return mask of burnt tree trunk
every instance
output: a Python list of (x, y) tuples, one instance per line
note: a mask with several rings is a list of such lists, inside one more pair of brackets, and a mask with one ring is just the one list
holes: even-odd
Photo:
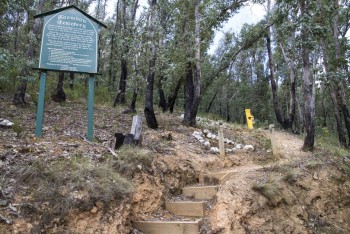
[(18, 85), (14, 95), (13, 103), (16, 105), (22, 105), (26, 104), (25, 99), (25, 94), (27, 86), (27, 82), (26, 78), (22, 78), (20, 81), (19, 85)]
[(175, 104), (178, 94), (179, 91), (184, 80), (183, 77), (181, 77), (176, 84), (175, 88), (170, 96), (168, 96), (168, 104), (167, 109), (171, 112), (169, 113), (173, 113), (174, 108)]
[(121, 61), (121, 74), (119, 86), (118, 92), (116, 98), (114, 102), (114, 106), (116, 106), (118, 104), (123, 104), (126, 102), (125, 95), (126, 89), (127, 71), (127, 63), (126, 59), (123, 58)]
[(163, 77), (160, 77), (158, 85), (159, 99), (159, 101), (158, 106), (163, 109), (161, 110), (164, 112), (166, 112), (167, 108), (167, 105), (164, 90), (163, 92), (162, 83)]
[(205, 113), (209, 113), (212, 105), (216, 97), (220, 90), (220, 88), (214, 95), (210, 101), (208, 106), (207, 107), (205, 111)]
[(201, 56), (201, 52), (200, 47), (201, 39), (200, 35), (201, 31), (200, 29), (201, 25), (200, 26), (201, 19), (199, 10), (200, 6), (201, 0), (194, 0), (195, 14), (195, 44), (194, 46), (195, 52), (194, 56), (195, 60), (194, 67), (189, 62), (188, 69), (186, 78), (185, 89), (186, 94), (184, 118), (182, 123), (187, 126), (196, 126), (196, 118), (200, 100), (200, 93), (201, 71), (201, 64), (200, 60)]
[(146, 119), (147, 124), (149, 128), (156, 129), (158, 128), (157, 120), (156, 119), (153, 108), (153, 93), (154, 83), (155, 69), (156, 55), (155, 34), (156, 7), (157, 1), (155, 0), (151, 0), (150, 3), (151, 12), (150, 13), (150, 18), (149, 31), (150, 39), (149, 37), (150, 43), (150, 49), (151, 55), (148, 62), (148, 68), (147, 83), (145, 95), (145, 105), (144, 112)]
[(138, 89), (134, 89), (132, 100), (129, 106), (129, 108), (122, 112), (125, 114), (128, 113), (136, 113), (136, 102), (138, 94)]
[(59, 72), (59, 74), (57, 86), (55, 93), (52, 94), (51, 97), (54, 102), (65, 102), (66, 100), (66, 95), (63, 88), (64, 76), (64, 72)]

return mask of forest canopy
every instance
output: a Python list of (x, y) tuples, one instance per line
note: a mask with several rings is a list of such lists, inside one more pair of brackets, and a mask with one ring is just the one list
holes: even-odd
[[(36, 97), (39, 74), (31, 68), (37, 67), (42, 30), (42, 19), (34, 19), (34, 15), (74, 4), (82, 10), (89, 13), (109, 27), (99, 33), (98, 70), (101, 75), (97, 80), (96, 95), (111, 105), (127, 105), (125, 112), (135, 112), (137, 106), (144, 110), (148, 127), (158, 129), (154, 105), (159, 106), (159, 110), (173, 112), (174, 108), (183, 110), (184, 115), (182, 123), (188, 126), (195, 126), (198, 113), (213, 114), (228, 121), (244, 123), (244, 109), (249, 108), (255, 117), (257, 128), (273, 123), (281, 128), (305, 135), (303, 150), (313, 150), (315, 136), (326, 132), (336, 135), (341, 146), (347, 147), (350, 142), (349, 87), (349, 54), (350, 0), (324, 1), (302, 0), (298, 1), (282, 0), (271, 1), (225, 0), (148, 0), (148, 7), (140, 7), (140, 0), (115, 0), (115, 9), (109, 9), (108, 0), (30, 0), (26, 1), (2, 0), (0, 4), (0, 91), (13, 93), (13, 102), (17, 105), (26, 105), (26, 92)], [(262, 4), (266, 10), (266, 16), (257, 23), (244, 25), (239, 33), (226, 32), (214, 53), (208, 53), (216, 31), (241, 9), (248, 4)], [(86, 77), (72, 73), (51, 73), (53, 89), (51, 96), (54, 101), (61, 102), (66, 101), (67, 92), (78, 92), (86, 86)]]

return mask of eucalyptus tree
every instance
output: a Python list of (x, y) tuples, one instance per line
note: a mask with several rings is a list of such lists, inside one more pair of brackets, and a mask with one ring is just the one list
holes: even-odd
[[(339, 4), (338, 0), (332, 2), (332, 4), (326, 4), (322, 1), (318, 1), (317, 24), (319, 29), (319, 36), (322, 47), (323, 55), (323, 61), (326, 80), (332, 102), (338, 136), (340, 145), (347, 146), (346, 139), (343, 127), (342, 114), (343, 116), (348, 135), (348, 138), (350, 142), (350, 117), (346, 99), (346, 95), (345, 82), (347, 78), (346, 74), (347, 66), (347, 62), (345, 57), (346, 49), (344, 41), (348, 41), (344, 37), (349, 26), (349, 17), (340, 17), (342, 12), (347, 11), (346, 1)], [(338, 21), (341, 18), (343, 21)]]
[(119, 22), (118, 26), (116, 25), (115, 29), (118, 30), (119, 38), (120, 42), (119, 47), (120, 55), (121, 71), (120, 75), (119, 88), (114, 103), (114, 107), (117, 104), (121, 104), (127, 102), (125, 97), (127, 81), (128, 73), (128, 58), (130, 47), (131, 41), (133, 37), (134, 28), (137, 8), (138, 8), (138, 0), (129, 1), (127, 0), (118, 0), (117, 7), (118, 12), (117, 14), (117, 18)]
[(150, 3), (149, 26), (148, 24), (149, 43), (149, 47), (150, 55), (148, 59), (148, 72), (146, 80), (147, 81), (145, 93), (145, 105), (144, 112), (146, 119), (148, 127), (154, 129), (158, 129), (158, 124), (154, 113), (153, 104), (153, 91), (154, 85), (155, 69), (157, 52), (156, 49), (156, 27), (157, 5), (157, 0), (151, 0)]
[(301, 53), (302, 65), (303, 79), (304, 105), (304, 124), (306, 132), (306, 135), (304, 139), (304, 143), (302, 148), (304, 151), (308, 151), (313, 150), (314, 146), (315, 134), (315, 81), (311, 71), (312, 67), (310, 60), (310, 49), (313, 48), (310, 40), (312, 35), (309, 30), (310, 19), (311, 9), (312, 3), (308, 0), (300, 0), (300, 8), (301, 28), (300, 33)]
[(15, 33), (14, 34), (14, 48), (13, 52), (16, 58), (18, 51), (18, 43), (24, 44), (28, 48), (21, 48), (21, 52), (18, 52), (22, 55), (26, 55), (24, 56), (28, 59), (25, 63), (21, 64), (21, 70), (19, 73), (20, 81), (15, 90), (13, 100), (14, 105), (21, 105), (25, 104), (25, 94), (27, 87), (27, 79), (31, 72), (30, 70), (34, 63), (33, 64), (34, 59), (36, 42), (36, 38), (40, 28), (40, 22), (36, 19), (32, 24), (31, 20), (33, 16), (34, 10), (36, 8), (38, 9), (37, 13), (41, 13), (43, 11), (45, 0), (38, 1), (40, 2), (32, 1), (27, 1), (25, 5), (20, 5), (24, 14), (23, 17), (27, 19), (23, 27), (26, 26), (27, 30), (25, 30), (27, 34), (28, 42), (20, 41), (21, 37), (19, 37), (18, 33), (21, 28), (18, 21), (20, 19), (18, 18), (14, 26)]

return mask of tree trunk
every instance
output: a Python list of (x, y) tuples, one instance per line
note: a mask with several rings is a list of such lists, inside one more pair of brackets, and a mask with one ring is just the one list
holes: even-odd
[(278, 97), (277, 85), (275, 79), (275, 75), (274, 64), (271, 46), (271, 41), (270, 30), (269, 28), (266, 34), (266, 42), (268, 53), (269, 66), (270, 74), (269, 78), (270, 78), (271, 87), (273, 99), (273, 104), (275, 115), (277, 120), (285, 130), (292, 127), (292, 123), (290, 119), (286, 118), (283, 117), (280, 109)]
[[(339, 39), (339, 29), (338, 31), (339, 25), (339, 4), (338, 0), (334, 0), (336, 14), (333, 19), (333, 36), (335, 47), (335, 68), (337, 72), (343, 69), (342, 65), (341, 51)], [(350, 115), (347, 106), (345, 91), (343, 83), (343, 79), (338, 82), (338, 94), (340, 98), (339, 99), (341, 104), (341, 108), (343, 113), (344, 120), (348, 135), (349, 141), (349, 145), (350, 143)]]
[(22, 105), (26, 104), (25, 99), (25, 94), (27, 86), (27, 82), (26, 78), (22, 78), (20, 81), (20, 82), (16, 89), (14, 96), (13, 103), (16, 105)]
[(120, 80), (118, 93), (116, 98), (114, 102), (114, 106), (116, 106), (118, 104), (123, 104), (126, 102), (125, 95), (126, 89), (127, 71), (127, 63), (126, 59), (122, 58), (121, 63), (121, 75)]
[[(310, 67), (311, 67), (310, 63), (308, 43), (309, 39), (309, 33), (304, 21), (304, 23), (302, 26), (301, 33), (301, 46), (302, 68), (303, 73), (304, 105), (305, 106), (304, 113), (304, 121), (305, 125), (306, 135), (302, 149), (304, 151), (312, 151), (314, 147), (315, 129), (315, 101), (314, 84), (314, 80), (312, 76)], [(303, 18), (307, 14), (308, 8), (307, 0), (301, 0), (300, 3), (301, 17)]]
[(333, 82), (334, 82), (331, 78), (329, 72), (330, 74), (330, 70), (328, 62), (329, 58), (327, 51), (326, 44), (323, 40), (322, 45), (323, 43), (323, 60), (326, 74), (327, 78), (329, 91), (331, 98), (336, 123), (336, 127), (338, 135), (339, 142), (341, 146), (346, 146), (346, 140), (345, 135), (343, 129), (343, 125), (341, 117), (341, 114), (339, 110), (339, 106), (336, 93), (336, 89)]
[[(27, 77), (29, 74), (28, 68), (23, 68), (21, 74), (22, 78), (19, 85), (18, 86), (14, 95), (13, 103), (16, 105), (22, 105), (26, 103), (25, 100), (25, 96), (27, 85)], [(26, 54), (28, 58), (28, 60), (32, 60), (34, 56), (34, 42), (33, 40), (29, 40), (28, 48), (27, 49)], [(32, 30), (33, 32), (34, 37), (38, 34), (40, 27), (40, 19), (35, 19), (34, 22)], [(40, 0), (38, 4), (38, 13), (41, 13), (43, 8), (46, 1), (47, 0)], [(14, 47), (15, 54), (16, 56), (17, 49), (18, 27), (16, 27), (15, 30), (16, 35), (15, 36), (15, 43)], [(30, 17), (31, 17), (28, 13), (28, 21)], [(18, 23), (16, 20), (16, 24)], [(17, 16), (19, 16), (18, 13)]]
[(109, 60), (109, 70), (108, 72), (109, 76), (108, 89), (109, 91), (114, 90), (115, 79), (116, 79), (114, 72), (114, 68), (113, 64), (114, 60), (114, 53), (115, 39), (117, 31), (118, 20), (119, 4), (119, 0), (118, 0), (116, 9), (117, 15), (113, 32), (112, 31), (111, 42), (110, 41), (111, 46)]
[(165, 94), (162, 88), (162, 83), (163, 77), (160, 77), (158, 86), (159, 98), (159, 102), (158, 106), (161, 108), (162, 108), (163, 113), (166, 112), (167, 108), (166, 97), (165, 99)]
[(199, 10), (199, 5), (200, 7), (201, 0), (194, 0), (195, 8), (195, 64), (193, 67), (189, 63), (186, 79), (186, 83), (185, 88), (186, 92), (185, 109), (183, 124), (187, 126), (196, 126), (196, 118), (200, 100), (200, 93), (201, 71), (201, 50), (200, 45), (201, 39), (200, 35), (201, 31), (200, 29), (201, 25), (201, 18)]
[(153, 129), (157, 129), (158, 127), (157, 121), (154, 113), (153, 106), (153, 94), (154, 80), (155, 72), (156, 52), (155, 39), (156, 21), (155, 23), (156, 17), (156, 4), (157, 4), (156, 0), (151, 0), (150, 3), (150, 10), (151, 8), (150, 17), (149, 31), (150, 39), (149, 37), (150, 43), (150, 55), (151, 53), (148, 63), (149, 67), (148, 68), (147, 83), (145, 95), (145, 107), (144, 112), (146, 119), (148, 127)]
[(70, 72), (70, 79), (69, 86), (71, 90), (74, 90), (74, 78), (75, 80), (74, 72)]
[[(294, 122), (296, 109), (296, 81), (295, 83), (296, 77), (296, 71), (294, 61), (294, 55), (292, 59), (288, 59), (284, 51), (284, 48), (281, 44), (280, 46), (281, 50), (283, 54), (285, 61), (289, 64), (290, 74), (290, 86), (289, 93), (290, 97), (289, 104), (289, 112), (288, 116), (287, 121), (285, 119), (285, 122), (289, 122), (289, 124), (291, 128)], [(293, 32), (292, 40), (292, 44), (294, 44), (295, 36)]]
[(184, 79), (182, 76), (178, 81), (175, 87), (175, 88), (172, 93), (168, 98), (168, 105), (167, 107), (171, 114), (172, 113), (173, 113), (175, 103), (177, 98), (178, 92), (180, 89)]
[(127, 69), (128, 63), (126, 58), (128, 49), (128, 46), (126, 42), (126, 0), (121, 1), (123, 5), (122, 9), (121, 28), (120, 26), (121, 32), (121, 38), (123, 38), (122, 43), (120, 57), (121, 55), (121, 72), (119, 86), (118, 92), (114, 102), (114, 107), (118, 104), (124, 104), (126, 101), (125, 97), (126, 87), (127, 74), (128, 70)]
[(219, 89), (213, 96), (210, 101), (208, 106), (207, 107), (205, 111), (205, 113), (209, 113), (212, 105), (217, 95), (221, 89)]
[(57, 85), (57, 88), (55, 92), (51, 97), (53, 101), (58, 102), (65, 102), (66, 100), (66, 95), (63, 88), (64, 76), (64, 72), (59, 72), (59, 77)]

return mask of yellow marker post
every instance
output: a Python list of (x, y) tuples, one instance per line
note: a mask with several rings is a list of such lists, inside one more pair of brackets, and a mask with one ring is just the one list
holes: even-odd
[(249, 129), (253, 129), (254, 120), (254, 116), (252, 115), (251, 114), (251, 110), (249, 109), (245, 109), (246, 117), (248, 128)]

